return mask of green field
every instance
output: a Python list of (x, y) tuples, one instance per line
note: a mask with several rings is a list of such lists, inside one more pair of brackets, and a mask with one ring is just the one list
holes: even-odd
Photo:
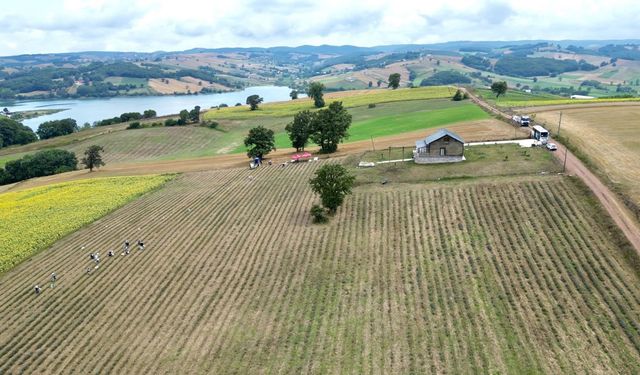
[[(325, 102), (328, 104), (333, 101), (342, 101), (343, 105), (348, 108), (388, 102), (429, 99), (448, 98), (452, 97), (456, 90), (451, 87), (441, 86), (409, 89), (354, 91), (348, 91), (324, 94)], [(258, 110), (252, 111), (246, 106), (236, 107), (229, 107), (216, 110), (209, 110), (204, 114), (204, 118), (213, 120), (222, 119), (247, 119), (259, 117), (282, 117), (291, 116), (300, 111), (308, 109), (315, 110), (311, 99), (306, 98), (284, 102), (270, 103), (261, 105)]]
[(521, 91), (509, 90), (506, 95), (502, 96), (496, 100), (495, 94), (487, 89), (475, 89), (476, 93), (489, 103), (502, 107), (525, 107), (570, 104), (584, 104), (597, 103), (620, 102), (629, 102), (640, 101), (640, 97), (630, 98), (601, 98), (580, 100), (567, 98), (549, 94), (529, 94)]
[[(448, 100), (422, 100), (402, 102), (392, 102), (378, 105), (374, 108), (362, 107), (349, 108), (349, 112), (353, 115), (352, 125), (349, 129), (349, 136), (346, 142), (352, 142), (393, 135), (424, 129), (428, 129), (436, 127), (460, 122), (487, 119), (488, 115), (478, 107), (470, 102), (456, 102)], [(277, 149), (292, 147), (288, 135), (284, 131), (284, 124), (292, 120), (288, 117), (287, 121), (274, 128)], [(245, 147), (238, 142), (238, 146), (233, 151), (237, 153), (246, 152)]]

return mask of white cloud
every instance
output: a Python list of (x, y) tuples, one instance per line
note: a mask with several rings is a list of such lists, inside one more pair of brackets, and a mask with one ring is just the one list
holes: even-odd
[(4, 7), (4, 16), (0, 16), (0, 55), (88, 50), (148, 51), (161, 50), (179, 50), (198, 47), (264, 46), (314, 44), (351, 44), (367, 46), (385, 44), (442, 42), (453, 40), (576, 39), (621, 39), (637, 37), (637, 23), (640, 19), (640, 2), (629, 0), (592, 1), (522, 0), (393, 1), (369, 0), (352, 1), (334, 0), (315, 1), (297, 0), (199, 1), (195, 0), (165, 1), (141, 0), (24, 0)]

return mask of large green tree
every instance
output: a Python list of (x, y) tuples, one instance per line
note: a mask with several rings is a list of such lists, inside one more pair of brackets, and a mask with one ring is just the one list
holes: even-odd
[(508, 87), (506, 82), (504, 81), (501, 81), (497, 82), (493, 82), (491, 86), (491, 88), (492, 92), (496, 94), (496, 97), (500, 97), (498, 96), (503, 95), (507, 92)]
[(250, 129), (250, 130), (244, 141), (245, 146), (248, 147), (247, 154), (250, 157), (258, 157), (261, 159), (271, 151), (276, 149), (275, 146), (274, 131), (260, 126)]
[(200, 106), (196, 106), (190, 111), (189, 112), (189, 117), (190, 121), (194, 123), (198, 123), (200, 119), (200, 112), (201, 108)]
[(85, 166), (87, 168), (92, 172), (94, 168), (98, 168), (106, 164), (103, 162), (101, 152), (104, 151), (103, 147), (98, 145), (92, 145), (86, 149), (84, 153), (84, 157), (81, 161)]
[(325, 103), (323, 96), (323, 91), (326, 87), (320, 82), (312, 82), (309, 86), (307, 91), (307, 95), (314, 100), (314, 105), (316, 108), (320, 108), (324, 107)]
[(183, 126), (181, 125), (186, 125), (189, 120), (189, 118), (190, 114), (188, 110), (184, 109), (179, 112), (179, 118), (177, 124), (178, 125)]
[(32, 129), (16, 121), (0, 115), (0, 148), (16, 144), (25, 144), (37, 141), (38, 138)]
[(315, 173), (315, 177), (309, 180), (312, 190), (320, 196), (322, 205), (332, 213), (335, 213), (337, 209), (343, 202), (346, 195), (351, 193), (352, 188), (356, 178), (348, 172), (346, 168), (338, 164), (328, 164), (319, 168)]
[(262, 104), (263, 98), (258, 95), (254, 94), (255, 95), (250, 95), (246, 100), (246, 104), (250, 105), (250, 109), (253, 110), (259, 109), (258, 108), (258, 107), (261, 102)]
[(292, 122), (286, 125), (285, 129), (292, 143), (292, 147), (296, 148), (296, 151), (300, 151), (304, 149), (308, 142), (311, 130), (311, 126), (315, 116), (316, 115), (307, 109), (296, 114)]
[(393, 73), (389, 75), (388, 82), (389, 80), (388, 86), (395, 90), (396, 89), (398, 88), (400, 84), (401, 76), (399, 73)]
[(36, 133), (37, 133), (40, 139), (47, 139), (60, 136), (70, 134), (79, 131), (76, 120), (69, 118), (64, 119), (48, 121), (40, 124)]
[(289, 95), (290, 95), (291, 99), (294, 100), (298, 99), (298, 91), (294, 89), (294, 90), (291, 91)]
[(339, 143), (348, 135), (348, 129), (351, 125), (352, 117), (344, 107), (341, 102), (332, 102), (327, 108), (321, 110), (316, 113), (311, 124), (311, 134), (310, 138), (321, 147), (321, 152), (326, 153), (336, 152)]

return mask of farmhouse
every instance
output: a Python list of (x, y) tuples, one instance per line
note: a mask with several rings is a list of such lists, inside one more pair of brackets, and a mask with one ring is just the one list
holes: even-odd
[(460, 136), (453, 132), (446, 129), (441, 129), (433, 134), (426, 137), (425, 139), (416, 141), (416, 148), (414, 151), (414, 159), (415, 163), (422, 164), (438, 163), (457, 162), (465, 160), (464, 155), (464, 141)]

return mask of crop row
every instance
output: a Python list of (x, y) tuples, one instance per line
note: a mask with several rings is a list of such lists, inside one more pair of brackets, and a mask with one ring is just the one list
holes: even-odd
[[(328, 225), (311, 225), (307, 211), (315, 198), (306, 184), (318, 163), (264, 167), (256, 171), (229, 170), (182, 175), (161, 191), (149, 194), (60, 241), (27, 264), (20, 265), (0, 279), (0, 325), (9, 328), (0, 332), (0, 372), (211, 373), (421, 373), (538, 372), (557, 373), (602, 372), (634, 373), (640, 371), (638, 276), (623, 257), (612, 238), (571, 180), (555, 177), (526, 178), (496, 183), (470, 183), (446, 187), (413, 185), (358, 188)], [(105, 252), (125, 240), (145, 239), (146, 250), (106, 259), (91, 275), (85, 274), (89, 251)], [(61, 276), (56, 286), (35, 297), (30, 288), (34, 275), (44, 279), (53, 270)]]

